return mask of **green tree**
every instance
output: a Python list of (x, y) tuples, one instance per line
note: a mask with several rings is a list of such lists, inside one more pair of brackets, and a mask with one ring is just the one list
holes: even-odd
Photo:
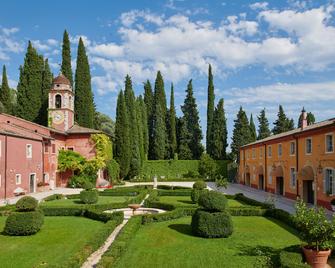
[(179, 132), (178, 130), (179, 134), (178, 143), (179, 141), (178, 148), (178, 159), (185, 160), (191, 160), (192, 158), (192, 152), (189, 146), (192, 137), (191, 136), (187, 128), (186, 122), (185, 122), (184, 118), (181, 118), (179, 121), (179, 128), (178, 126)]
[(116, 113), (115, 132), (114, 152), (115, 158), (119, 164), (120, 168), (120, 177), (125, 178), (129, 172), (131, 155), (130, 145), (129, 130), (129, 126), (128, 115), (125, 102), (124, 97), (122, 90), (121, 90), (118, 96), (117, 103)]
[(140, 96), (136, 99), (135, 103), (136, 113), (137, 123), (136, 121), (138, 132), (138, 143), (140, 154), (141, 166), (142, 168), (143, 162), (145, 159), (145, 150), (144, 146), (143, 125), (142, 108), (141, 104), (142, 106), (143, 99), (142, 101), (142, 96)]
[(217, 172), (217, 166), (214, 160), (208, 154), (204, 153), (203, 153), (199, 162), (199, 165), (198, 170), (200, 175), (204, 177), (205, 180), (209, 180), (211, 179), (213, 180)]
[(269, 137), (271, 134), (271, 132), (269, 128), (269, 123), (267, 117), (266, 119), (266, 114), (265, 107), (262, 111), (261, 109), (260, 115), (256, 118), (258, 118), (259, 125), (258, 130), (258, 135), (257, 139), (260, 140)]
[(169, 115), (169, 125), (168, 123), (169, 129), (168, 128), (169, 133), (169, 137), (170, 151), (170, 158), (173, 159), (176, 152), (177, 152), (177, 148), (176, 129), (176, 114), (174, 100), (174, 91), (173, 84), (171, 84), (170, 104)]
[(154, 106), (153, 108), (154, 102), (154, 96), (152, 90), (151, 84), (149, 80), (147, 80), (144, 84), (144, 102), (146, 106), (147, 116), (147, 124), (149, 141), (148, 154), (148, 159), (153, 159), (153, 112)]
[(17, 88), (17, 100), (16, 115), (26, 120), (38, 123), (41, 105), (42, 96), (42, 75), (44, 67), (44, 61), (42, 56), (38, 54), (36, 50), (29, 40), (27, 51), (25, 56), (24, 65), (20, 67), (20, 75), (19, 82)]
[(47, 126), (48, 124), (48, 94), (52, 84), (53, 76), (49, 66), (48, 60), (47, 58), (44, 62), (44, 67), (42, 75), (41, 99), (41, 107), (40, 109), (38, 123), (42, 125)]
[(186, 92), (186, 97), (184, 101), (184, 105), (181, 108), (184, 115), (183, 115), (186, 125), (187, 129), (191, 136), (191, 140), (189, 144), (189, 148), (191, 149), (192, 155), (192, 159), (199, 159), (203, 151), (203, 147), (201, 143), (202, 137), (202, 133), (199, 121), (199, 115), (195, 98), (193, 95), (192, 78), (188, 84)]
[(253, 118), (253, 115), (251, 114), (249, 122), (251, 137), (251, 142), (256, 141), (257, 137), (256, 129)]
[(147, 120), (147, 113), (146, 104), (145, 104), (143, 99), (141, 95), (139, 98), (140, 109), (142, 120), (141, 124), (142, 122), (143, 140), (144, 156), (144, 160), (147, 160), (148, 158), (149, 144), (149, 140)]
[(210, 151), (211, 151), (214, 159), (218, 160), (222, 160), (226, 159), (226, 150), (228, 145), (227, 140), (227, 130), (225, 113), (224, 108), (224, 100), (220, 99), (214, 113), (212, 124), (211, 133), (211, 138), (210, 136), (211, 144)]
[(279, 134), (293, 129), (294, 127), (294, 123), (293, 119), (289, 119), (286, 115), (282, 106), (280, 104), (279, 106), (279, 110), (277, 116), (277, 120), (273, 123), (274, 125), (273, 131), (272, 129), (273, 134)]
[(10, 88), (8, 84), (6, 69), (5, 64), (3, 67), (2, 78), (2, 82), (0, 90), (0, 101), (2, 104), (4, 108), (4, 112), (11, 114), (12, 114), (13, 110), (11, 96)]
[(75, 78), (75, 118), (77, 123), (81, 126), (90, 128), (94, 128), (95, 108), (93, 94), (91, 87), (91, 80), (90, 69), (85, 47), (82, 38), (80, 38), (78, 46), (77, 58)]
[(247, 116), (244, 110), (243, 110), (241, 106), (238, 113), (237, 112), (237, 117), (234, 121), (234, 127), (231, 146), (231, 154), (233, 158), (233, 160), (236, 160), (238, 164), (240, 159), (239, 155), (240, 147), (251, 142), (252, 139), (251, 134), (250, 128)]
[(214, 148), (212, 144), (211, 146), (212, 140), (211, 138), (212, 134), (211, 132), (213, 124), (214, 108), (215, 97), (214, 92), (214, 85), (213, 81), (212, 68), (210, 64), (209, 63), (208, 76), (208, 92), (207, 111), (207, 121), (206, 140), (206, 150), (209, 155), (213, 155), (212, 149)]
[(73, 85), (73, 76), (71, 64), (71, 47), (68, 33), (65, 29), (63, 36), (62, 53), (62, 58), (61, 71), (64, 76), (68, 78), (71, 84), (72, 87)]
[(100, 130), (104, 132), (113, 138), (115, 138), (115, 124), (112, 119), (108, 115), (98, 112), (96, 112), (96, 119), (98, 122), (96, 125), (96, 129)]

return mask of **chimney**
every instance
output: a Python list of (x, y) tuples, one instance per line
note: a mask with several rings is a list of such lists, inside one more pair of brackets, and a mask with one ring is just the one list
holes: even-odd
[(301, 128), (302, 130), (306, 128), (308, 126), (307, 119), (307, 113), (304, 108), (304, 106), (301, 112), (301, 115), (302, 119)]

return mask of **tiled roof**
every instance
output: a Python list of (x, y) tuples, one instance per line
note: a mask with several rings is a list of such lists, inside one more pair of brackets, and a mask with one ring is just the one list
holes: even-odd
[(89, 133), (87, 134), (98, 133), (102, 133), (102, 131), (97, 130), (84, 127), (82, 127), (78, 125), (74, 124), (71, 128), (66, 131), (66, 134), (84, 134)]
[(316, 129), (328, 126), (334, 125), (335, 123), (335, 118), (330, 119), (326, 120), (325, 120), (308, 126), (303, 129), (301, 128), (297, 128), (293, 130), (270, 136), (261, 140), (256, 141), (252, 143), (247, 144), (243, 146), (242, 147), (242, 148), (245, 147), (252, 145), (254, 145), (270, 141), (277, 139), (283, 138), (288, 136), (296, 134), (300, 134), (306, 132)]
[(62, 74), (60, 74), (60, 75), (55, 78), (54, 77), (53, 84), (63, 84), (70, 85), (70, 81)]

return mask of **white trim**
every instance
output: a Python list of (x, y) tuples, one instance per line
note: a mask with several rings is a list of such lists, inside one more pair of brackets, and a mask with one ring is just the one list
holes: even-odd
[[(267, 156), (268, 158), (272, 158), (272, 145), (268, 145)], [(270, 153), (271, 151), (271, 155)]]
[[(295, 156), (296, 154), (296, 142), (295, 141), (291, 141), (290, 144), (290, 150), (289, 148), (290, 152), (289, 150), (290, 156)], [(291, 153), (291, 145), (294, 144), (294, 153)]]
[[(333, 132), (329, 132), (331, 133), (326, 133), (325, 136), (325, 153), (328, 154), (334, 153), (334, 135)], [(333, 150), (331, 151), (327, 151), (327, 136), (332, 136), (332, 148)]]
[(30, 190), (30, 185), (31, 175), (34, 175), (34, 182), (33, 189), (33, 193), (37, 192), (36, 191), (37, 182), (36, 173), (30, 173), (29, 176), (29, 192)]
[(27, 158), (31, 159), (33, 155), (33, 148), (32, 144), (26, 144), (26, 158)]
[(256, 149), (254, 148), (252, 148), (252, 159), (256, 159)]
[[(291, 166), (290, 169), (290, 187), (293, 189), (295, 189), (297, 184), (297, 179), (296, 168), (293, 166)], [(293, 175), (294, 175), (295, 185), (293, 185), (292, 180), (292, 170), (294, 170)]]
[(262, 159), (263, 157), (263, 147), (260, 147), (259, 150), (259, 158)]
[(323, 192), (326, 193), (327, 193), (326, 187), (327, 189), (326, 182), (326, 171), (328, 170), (332, 170), (332, 190), (330, 194), (330, 196), (333, 196), (335, 193), (335, 169), (332, 167), (324, 167), (323, 170)]
[(16, 185), (20, 185), (22, 182), (22, 175), (20, 174), (15, 174), (15, 183)]
[(278, 157), (282, 157), (283, 153), (283, 147), (282, 143), (278, 143), (278, 149), (277, 153)]
[[(305, 139), (305, 155), (311, 155), (313, 152), (313, 142), (312, 137), (308, 137), (306, 138)], [(309, 154), (307, 151), (307, 140), (311, 140), (311, 151)]]

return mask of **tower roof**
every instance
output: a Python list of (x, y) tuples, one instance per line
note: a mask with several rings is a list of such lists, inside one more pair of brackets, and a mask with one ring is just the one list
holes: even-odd
[(55, 79), (54, 77), (53, 84), (65, 84), (70, 86), (71, 85), (69, 80), (61, 73), (62, 74), (59, 74)]

